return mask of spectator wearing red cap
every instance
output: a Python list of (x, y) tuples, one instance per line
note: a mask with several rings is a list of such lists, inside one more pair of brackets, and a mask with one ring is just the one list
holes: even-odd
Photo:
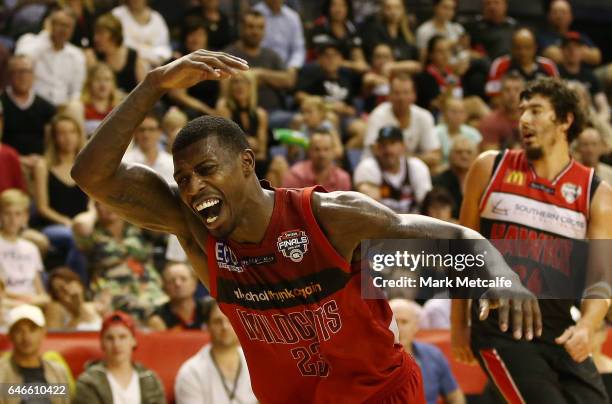
[(162, 384), (158, 377), (150, 370), (132, 361), (132, 354), (137, 345), (135, 323), (132, 317), (122, 311), (116, 311), (106, 316), (103, 322), (100, 335), (102, 350), (104, 354), (102, 361), (94, 363), (78, 378), (74, 404), (131, 404), (135, 403), (150, 404), (166, 403)]

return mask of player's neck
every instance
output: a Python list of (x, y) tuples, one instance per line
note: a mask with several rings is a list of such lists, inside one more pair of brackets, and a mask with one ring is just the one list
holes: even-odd
[(545, 153), (543, 157), (537, 160), (531, 161), (531, 164), (537, 176), (545, 179), (552, 180), (558, 176), (567, 166), (570, 163), (571, 159), (569, 155), (569, 151), (567, 145), (558, 144), (552, 147), (553, 149)]
[(234, 241), (240, 243), (260, 243), (266, 232), (271, 219), (274, 208), (275, 192), (265, 190), (260, 186), (256, 177), (252, 177), (254, 182), (250, 184), (246, 187), (251, 188), (245, 191), (248, 196), (244, 204), (241, 217), (236, 228), (229, 237)]

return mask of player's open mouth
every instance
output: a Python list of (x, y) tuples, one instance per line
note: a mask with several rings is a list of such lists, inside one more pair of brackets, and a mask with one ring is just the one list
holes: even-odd
[(208, 198), (201, 202), (194, 203), (194, 208), (204, 219), (207, 224), (212, 224), (218, 219), (223, 203), (219, 198), (213, 198)]

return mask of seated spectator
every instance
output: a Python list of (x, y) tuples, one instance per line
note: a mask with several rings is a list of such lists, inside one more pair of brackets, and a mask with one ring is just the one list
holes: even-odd
[(610, 122), (610, 105), (599, 80), (592, 70), (583, 63), (584, 57), (584, 52), (583, 45), (585, 41), (581, 34), (574, 31), (566, 33), (561, 43), (562, 58), (560, 61), (559, 71), (561, 78), (570, 81), (575, 81), (581, 83), (589, 92), (594, 105), (597, 112), (605, 122)]
[(403, 133), (398, 127), (388, 126), (380, 129), (375, 146), (374, 157), (367, 157), (361, 161), (355, 170), (353, 179), (356, 190), (365, 194), (382, 203), (397, 213), (407, 213), (416, 212), (426, 194), (431, 188), (431, 178), (428, 168), (420, 159), (413, 157), (407, 157)]
[(36, 245), (22, 237), (20, 233), (27, 223), (30, 202), (28, 197), (22, 191), (11, 189), (0, 193), (0, 277), (3, 281), (6, 290), (3, 304), (12, 307), (25, 303), (44, 307), (49, 303), (49, 298), (45, 291), (41, 277), (44, 269), (40, 253)]
[[(26, 183), (23, 177), (22, 169), (21, 169), (18, 152), (13, 148), (6, 144), (0, 143), (0, 193), (6, 189), (15, 188), (19, 189), (27, 193)], [(0, 103), (0, 141), (2, 140), (3, 126), (3, 119), (2, 106)]]
[(259, 106), (257, 96), (257, 85), (255, 77), (246, 71), (233, 76), (224, 83), (223, 94), (217, 105), (219, 115), (234, 122), (243, 130), (247, 137), (250, 147), (255, 154), (256, 162), (256, 173), (262, 178), (267, 169), (268, 120), (268, 116), (265, 110)]
[(166, 136), (166, 142), (165, 148), (167, 152), (171, 153), (171, 149), (175, 139), (178, 133), (188, 122), (188, 118), (186, 114), (180, 109), (176, 107), (170, 107), (166, 112), (162, 120), (162, 129)]
[(447, 298), (438, 298), (434, 297), (426, 301), (423, 307), (423, 312), (420, 325), (421, 325), (421, 329), (450, 330), (451, 326), (450, 324), (451, 308), (451, 299)]
[(394, 299), (389, 302), (399, 329), (399, 339), (405, 350), (414, 357), (421, 370), (426, 400), (427, 404), (436, 404), (441, 397), (446, 403), (465, 404), (465, 397), (457, 383), (447, 360), (442, 352), (433, 344), (418, 342), (413, 339), (418, 331), (421, 318), (422, 308), (417, 303), (403, 299)]
[[(202, 115), (217, 115), (215, 108), (220, 94), (220, 86), (218, 81), (204, 80), (186, 89), (173, 89), (169, 91), (168, 95), (171, 102), (184, 110), (190, 119), (194, 119)], [(197, 17), (191, 17), (186, 19), (181, 29), (181, 47), (179, 51), (175, 53), (174, 57), (178, 58), (193, 52), (199, 49), (208, 49), (208, 34), (201, 19)]]
[(30, 41), (18, 43), (15, 54), (25, 54), (36, 60), (34, 71), (35, 78), (34, 87), (36, 93), (50, 102), (55, 106), (59, 106), (79, 97), (85, 80), (86, 70), (85, 58), (82, 50), (69, 42), (73, 34), (75, 23), (75, 15), (69, 8), (54, 10), (50, 16), (50, 31), (42, 31)]
[[(53, 255), (62, 263), (73, 265), (76, 261), (70, 261), (77, 252), (73, 239), (71, 228), (74, 217), (80, 213), (87, 211), (89, 207), (89, 198), (76, 184), (72, 178), (70, 172), (78, 153), (85, 143), (85, 138), (80, 124), (74, 117), (64, 114), (59, 114), (53, 118), (44, 158), (39, 160), (34, 171), (34, 191), (36, 207), (38, 218), (37, 224), (49, 239), (53, 248)], [(80, 266), (74, 270), (80, 272), (85, 272), (84, 267)]]
[(419, 53), (415, 43), (415, 38), (410, 28), (403, 0), (383, 0), (379, 15), (363, 26), (361, 36), (363, 43), (363, 48), (366, 55), (371, 55), (376, 44), (381, 43), (385, 43), (391, 46), (394, 56), (396, 60), (419, 60)]
[(478, 130), (465, 124), (467, 117), (465, 110), (464, 100), (450, 97), (443, 100), (442, 105), (443, 121), (436, 126), (436, 132), (440, 140), (442, 155), (441, 167), (445, 168), (448, 163), (449, 156), (454, 140), (460, 136), (464, 136), (478, 146), (482, 140), (482, 137)]
[(521, 28), (514, 33), (512, 39), (512, 47), (510, 55), (501, 56), (494, 60), (491, 67), (486, 85), (486, 92), (489, 97), (494, 97), (500, 94), (501, 88), (501, 82), (503, 77), (510, 72), (517, 72), (523, 77), (525, 81), (530, 81), (542, 77), (559, 77), (559, 73), (555, 64), (552, 60), (536, 55), (537, 47), (534, 34), (529, 28)]
[(457, 218), (454, 214), (456, 208), (456, 204), (454, 199), (446, 189), (436, 186), (426, 194), (422, 204), (420, 213), (423, 215), (450, 222), (456, 222)]
[(478, 155), (478, 151), (477, 144), (470, 138), (463, 135), (458, 135), (454, 140), (450, 149), (449, 160), (449, 168), (434, 178), (433, 181), (434, 186), (443, 188), (448, 191), (454, 200), (454, 208), (452, 212), (452, 218), (459, 219), (459, 210), (461, 206), (463, 198), (463, 193), (467, 172)]
[(187, 17), (194, 16), (199, 17), (205, 30), (208, 38), (208, 44), (211, 50), (222, 50), (232, 42), (235, 38), (235, 32), (227, 15), (220, 10), (220, 0), (198, 0), (199, 5), (193, 8), (187, 12)]
[[(556, 63), (561, 63), (563, 58), (562, 51), (562, 44), (564, 36), (570, 31), (573, 20), (572, 8), (570, 2), (566, 0), (554, 0), (548, 3), (548, 28), (538, 35), (538, 46), (542, 54), (551, 59)], [(600, 49), (585, 34), (581, 33), (584, 42), (580, 45), (582, 57), (584, 62), (590, 65), (595, 66), (600, 64), (602, 60), (602, 55)]]
[(211, 342), (205, 346), (196, 354), (185, 362), (179, 370), (175, 382), (174, 390), (177, 404), (205, 404), (258, 403), (252, 389), (248, 369), (244, 355), (235, 332), (226, 316), (222, 313), (217, 304), (213, 300), (207, 322)]
[(284, 64), (288, 68), (300, 68), (304, 64), (306, 51), (302, 24), (299, 14), (284, 4), (284, 0), (263, 0), (255, 5), (254, 9), (260, 12), (266, 18), (265, 34), (261, 45), (274, 51), (280, 56)]
[(592, 342), (592, 358), (597, 370), (601, 375), (604, 385), (609, 396), (612, 394), (612, 358), (604, 353), (602, 351), (602, 347), (606, 341), (609, 327), (606, 326), (606, 322), (602, 320), (601, 326), (597, 328), (597, 329), (593, 335)]
[(356, 115), (356, 110), (352, 103), (359, 87), (358, 78), (352, 71), (342, 68), (342, 55), (338, 43), (333, 39), (329, 38), (328, 40), (320, 43), (318, 50), (318, 57), (316, 62), (305, 65), (299, 72), (295, 96), (296, 100), (299, 104), (306, 96), (311, 95), (321, 96), (334, 112), (340, 117), (352, 117)]
[(144, 59), (138, 54), (136, 50), (126, 45), (124, 41), (123, 30), (121, 21), (110, 12), (99, 17), (96, 21), (94, 29), (94, 36), (93, 49), (86, 50), (87, 63), (90, 68), (101, 62), (105, 63), (110, 66), (115, 75), (117, 87), (127, 94), (131, 91), (145, 78), (148, 67)]
[(423, 23), (417, 28), (416, 35), (416, 44), (421, 53), (421, 60), (425, 59), (425, 52), (429, 42), (435, 35), (440, 35), (449, 40), (451, 47), (456, 49), (460, 41), (465, 35), (465, 28), (460, 24), (452, 21), (455, 14), (457, 3), (455, 0), (433, 0), (433, 14), (432, 18)]
[(10, 58), (8, 65), (9, 83), (5, 91), (0, 96), (4, 117), (4, 126), (2, 142), (14, 148), (19, 154), (22, 165), (32, 170), (44, 152), (44, 140), (45, 126), (51, 121), (56, 109), (46, 100), (35, 94), (33, 89), (34, 81), (34, 63), (32, 58), (24, 55), (17, 55)]
[[(61, 357), (50, 352), (41, 355), (41, 346), (45, 338), (46, 332), (44, 315), (40, 308), (28, 304), (24, 304), (12, 309), (8, 314), (8, 334), (12, 344), (12, 351), (0, 357), (0, 383), (6, 385), (39, 384), (46, 385), (61, 384), (70, 387), (72, 376), (68, 367)], [(56, 395), (44, 400), (11, 400), (3, 398), (3, 402), (45, 402), (55, 404), (67, 404), (71, 402), (70, 398), (71, 392), (67, 391), (66, 395)]]
[(134, 403), (151, 404), (166, 403), (163, 386), (157, 375), (152, 371), (137, 363), (132, 360), (133, 352), (137, 347), (137, 338), (134, 320), (126, 313), (118, 311), (110, 314), (104, 319), (100, 335), (101, 347), (104, 355), (102, 361), (92, 363), (79, 377), (76, 384), (76, 393), (72, 404), (101, 404)]
[(478, 15), (466, 25), (466, 29), (469, 34), (472, 48), (481, 55), (491, 60), (510, 53), (513, 34), (518, 25), (517, 21), (507, 15), (508, 7), (508, 0), (483, 0), (481, 4), (482, 6), (482, 13)]
[(149, 328), (156, 331), (197, 329), (202, 329), (205, 321), (205, 308), (203, 303), (195, 297), (196, 290), (198, 281), (195, 272), (185, 263), (168, 263), (162, 275), (164, 292), (169, 296), (169, 301), (162, 305), (156, 308), (152, 316), (148, 319), (147, 324)]
[(375, 143), (381, 129), (386, 126), (395, 126), (401, 129), (403, 136), (406, 151), (422, 160), (430, 167), (435, 167), (439, 164), (441, 157), (440, 145), (438, 137), (435, 132), (434, 119), (430, 112), (414, 104), (416, 98), (414, 82), (408, 74), (398, 74), (391, 81), (391, 87), (388, 101), (381, 104), (373, 110), (368, 119), (364, 145), (364, 157), (371, 156), (371, 148)]
[(95, 6), (93, 0), (58, 0), (57, 2), (60, 7), (67, 7), (75, 14), (75, 28), (71, 39), (71, 43), (80, 48), (89, 48), (93, 42), (93, 29), (95, 21)]
[(525, 81), (522, 76), (515, 72), (510, 72), (502, 78), (500, 92), (495, 110), (481, 119), (478, 129), (483, 137), (482, 150), (497, 149), (503, 149), (511, 146), (519, 141), (518, 122), (520, 115), (519, 105), (520, 101), (519, 96), (525, 86)]
[(612, 184), (612, 166), (611, 166), (600, 161), (601, 157), (606, 153), (606, 146), (600, 133), (593, 126), (587, 126), (580, 134), (577, 139), (576, 148), (578, 155), (577, 159), (585, 166), (594, 168), (597, 175), (601, 180), (605, 181), (609, 184)]
[(422, 66), (419, 62), (408, 60), (397, 61), (394, 57), (391, 47), (385, 43), (379, 43), (374, 47), (371, 59), (371, 69), (364, 74), (362, 82), (362, 94), (364, 98), (364, 110), (369, 113), (377, 106), (383, 102), (387, 101), (390, 85), (390, 78), (402, 73), (411, 74), (420, 72)]
[(281, 187), (300, 188), (321, 185), (328, 191), (351, 191), (351, 182), (350, 175), (345, 171), (335, 165), (334, 160), (334, 145), (333, 136), (328, 132), (315, 132), (310, 138), (308, 150), (308, 159), (294, 164), (284, 176)]
[(96, 204), (96, 214), (92, 215), (88, 213), (82, 214), (75, 218), (74, 231), (76, 243), (85, 254), (89, 263), (90, 287), (94, 295), (94, 300), (104, 307), (103, 312), (107, 312), (110, 308), (131, 313), (141, 320), (148, 318), (156, 306), (163, 304), (167, 299), (162, 290), (160, 277), (152, 263), (153, 254), (151, 245), (143, 238), (142, 230), (122, 220), (117, 214), (100, 204)]
[(87, 78), (84, 86), (82, 95), (80, 100), (76, 100), (72, 102), (67, 106), (66, 111), (76, 117), (83, 120), (86, 136), (89, 138), (104, 119), (119, 103), (123, 99), (123, 94), (117, 89), (115, 75), (110, 66), (104, 63), (98, 63), (89, 69)]
[(98, 308), (95, 303), (86, 301), (85, 294), (85, 288), (81, 279), (75, 272), (66, 267), (60, 267), (53, 270), (49, 276), (48, 280), (49, 292), (52, 300), (47, 307), (45, 314), (48, 328), (66, 331), (98, 331), (101, 327), (102, 318), (98, 312)]
[(159, 13), (148, 6), (148, 0), (126, 0), (125, 4), (114, 8), (111, 13), (121, 22), (123, 30), (123, 36), (126, 46), (136, 50), (139, 56), (145, 60), (152, 67), (157, 66), (170, 58), (171, 54), (170, 41), (168, 28), (164, 19)]
[(242, 15), (239, 40), (225, 49), (224, 51), (247, 61), (250, 67), (250, 71), (255, 75), (258, 85), (258, 104), (267, 111), (269, 115), (271, 128), (288, 127), (293, 112), (288, 111), (285, 99), (286, 91), (293, 89), (296, 81), (296, 67), (286, 68), (285, 62), (281, 58), (274, 50), (262, 46), (266, 24), (265, 16), (255, 9), (251, 9)]
[(139, 126), (135, 130), (133, 147), (127, 151), (123, 159), (124, 162), (131, 163), (142, 164), (151, 168), (170, 184), (176, 184), (174, 177), (174, 164), (171, 155), (163, 149), (160, 142), (162, 134), (159, 119), (154, 113), (148, 113)]
[(434, 112), (441, 108), (441, 99), (451, 97), (459, 98), (463, 97), (463, 91), (461, 81), (461, 77), (454, 72), (450, 63), (451, 59), (451, 42), (443, 36), (435, 35), (428, 43), (425, 55), (425, 69), (415, 77), (416, 90), (417, 96), (417, 104), (422, 107)]
[(349, 0), (326, 0), (323, 6), (323, 15), (314, 21), (314, 26), (308, 31), (307, 40), (307, 44), (311, 59), (314, 56), (320, 40), (327, 40), (327, 38), (331, 38), (339, 43), (341, 52), (343, 57), (343, 66), (360, 73), (363, 73), (369, 69), (361, 46), (362, 41), (352, 20), (352, 2)]

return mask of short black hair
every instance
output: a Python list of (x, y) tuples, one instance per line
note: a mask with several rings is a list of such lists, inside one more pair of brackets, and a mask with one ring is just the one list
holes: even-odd
[(244, 132), (236, 123), (225, 118), (213, 116), (201, 116), (187, 123), (179, 132), (172, 146), (172, 152), (173, 154), (187, 147), (196, 142), (211, 136), (217, 136), (219, 142), (224, 150), (228, 150), (237, 154), (250, 147)]
[(546, 77), (534, 80), (528, 83), (525, 89), (520, 93), (520, 100), (528, 100), (537, 95), (547, 98), (553, 107), (556, 116), (557, 122), (566, 122), (570, 113), (573, 114), (574, 119), (567, 132), (567, 141), (570, 143), (577, 138), (583, 129), (586, 120), (586, 116), (581, 106), (577, 93), (567, 86), (566, 82), (557, 78)]
[(421, 215), (428, 215), (429, 209), (435, 206), (447, 206), (454, 210), (455, 206), (455, 200), (451, 194), (445, 188), (439, 187), (433, 187), (426, 195), (421, 205)]

